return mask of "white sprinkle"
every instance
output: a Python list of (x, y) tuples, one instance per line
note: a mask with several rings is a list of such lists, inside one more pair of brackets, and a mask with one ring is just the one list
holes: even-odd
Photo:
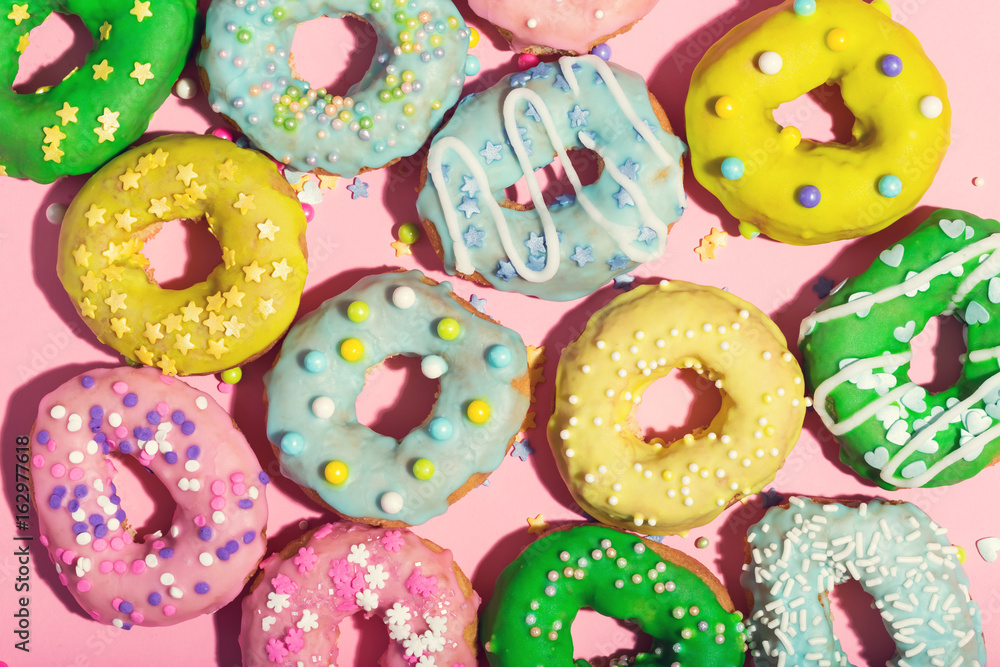
[(181, 599), (183, 597), (183, 593), (180, 588), (175, 586), (171, 586), (168, 591), (171, 598), (177, 599)]
[(766, 51), (759, 56), (758, 61), (758, 66), (761, 72), (767, 75), (774, 75), (781, 71), (783, 64), (782, 57), (777, 52), (771, 51)]
[(169, 573), (164, 573), (160, 578), (160, 583), (165, 586), (171, 586), (175, 580), (173, 575)]
[(537, 19), (533, 18), (529, 18), (526, 24), (529, 29), (533, 29), (537, 27), (538, 23)]
[(214, 511), (212, 514), (212, 519), (215, 524), (221, 524), (225, 522), (226, 518), (225, 514), (221, 511)]
[(50, 412), (50, 416), (55, 419), (60, 419), (65, 416), (67, 411), (65, 407), (61, 405), (56, 405), (51, 408)]
[(214, 561), (214, 557), (210, 553), (206, 552), (202, 552), (199, 556), (199, 561), (202, 565), (207, 567), (212, 565)]
[(83, 462), (84, 458), (84, 453), (78, 450), (75, 450), (69, 454), (68, 459), (71, 463), (76, 464)]
[(396, 288), (392, 294), (392, 299), (393, 305), (400, 309), (409, 309), (415, 304), (416, 296), (415, 292), (411, 287), (403, 285)]
[(204, 396), (198, 396), (195, 401), (197, 407), (202, 410), (206, 409), (208, 405), (208, 399)]
[(314, 399), (311, 404), (311, 410), (315, 417), (319, 419), (329, 419), (335, 412), (335, 402), (329, 397), (325, 396), (321, 396)]
[(191, 459), (186, 462), (184, 468), (189, 472), (197, 472), (200, 468), (200, 464), (197, 460)]

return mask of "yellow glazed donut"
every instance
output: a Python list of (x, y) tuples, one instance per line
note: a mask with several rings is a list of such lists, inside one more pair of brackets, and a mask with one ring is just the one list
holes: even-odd
[[(809, 245), (871, 234), (891, 224), (913, 208), (930, 185), (950, 142), (951, 111), (945, 83), (915, 37), (877, 8), (859, 0), (790, 0), (755, 16), (732, 30), (710, 49), (694, 71), (685, 110), (694, 176), (739, 220), (744, 237), (761, 233), (788, 244)], [(802, 138), (798, 128), (778, 126), (771, 115), (774, 109), (828, 82), (839, 85), (846, 105), (856, 118), (850, 143), (822, 143)]]
[[(676, 534), (707, 523), (740, 497), (756, 493), (773, 478), (799, 436), (806, 408), (801, 371), (780, 330), (768, 317), (752, 305), (722, 290), (678, 281), (664, 281), (657, 285), (641, 286), (615, 299), (591, 318), (583, 334), (564, 350), (557, 372), (554, 414), (548, 423), (548, 436), (564, 479), (581, 508), (603, 523), (622, 528), (641, 526), (650, 534)], [(675, 368), (691, 368), (716, 384), (722, 396), (721, 409), (707, 427), (700, 427), (671, 444), (643, 441), (634, 415), (645, 389)]]
[[(212, 136), (168, 135), (128, 151), (105, 166), (86, 183), (67, 210), (60, 233), (57, 273), (81, 316), (101, 340), (132, 361), (160, 368), (164, 373), (185, 375), (213, 373), (235, 367), (265, 352), (292, 322), (306, 278), (305, 239), (306, 218), (293, 190), (268, 157)], [(177, 219), (205, 220), (222, 249), (222, 260), (202, 282), (183, 290), (160, 289), (142, 252), (144, 242), (156, 234), (165, 222)]]

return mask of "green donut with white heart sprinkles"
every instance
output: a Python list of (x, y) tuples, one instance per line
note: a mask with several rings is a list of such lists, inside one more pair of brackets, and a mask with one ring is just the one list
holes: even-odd
[[(958, 210), (939, 210), (899, 243), (883, 251), (866, 272), (843, 283), (802, 324), (800, 343), (807, 382), (814, 392), (814, 408), (841, 446), (840, 459), (862, 476), (887, 489), (951, 485), (969, 478), (1000, 458), (1000, 315), (1000, 224)], [(964, 367), (955, 385), (934, 395), (908, 377), (913, 352), (911, 341), (937, 315), (951, 315), (963, 322), (967, 352), (960, 357)]]

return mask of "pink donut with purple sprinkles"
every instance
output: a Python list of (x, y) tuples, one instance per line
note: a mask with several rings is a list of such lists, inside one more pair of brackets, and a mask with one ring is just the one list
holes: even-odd
[[(248, 443), (225, 410), (206, 394), (152, 368), (95, 369), (68, 382), (42, 399), (31, 440), (31, 477), (39, 520), (40, 538), (54, 562), (60, 580), (94, 620), (120, 627), (172, 625), (219, 609), (235, 598), (265, 553), (267, 509), (264, 491), (268, 481)], [(125, 513), (129, 500), (120, 498), (115, 487), (116, 457), (133, 456), (167, 487), (177, 507), (168, 530), (138, 536)]]

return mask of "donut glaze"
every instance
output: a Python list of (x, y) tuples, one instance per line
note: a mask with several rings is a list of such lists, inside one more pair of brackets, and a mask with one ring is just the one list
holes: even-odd
[[(264, 554), (267, 510), (264, 488), (269, 481), (243, 435), (234, 426), (231, 418), (211, 397), (153, 369), (95, 369), (72, 380), (42, 399), (31, 441), (31, 476), (42, 544), (48, 548), (61, 582), (93, 619), (119, 627), (172, 625), (220, 609), (236, 597)], [(126, 516), (127, 499), (117, 496), (115, 457), (132, 455), (165, 485), (177, 507), (168, 530), (138, 536)]]
[(366, 618), (380, 617), (385, 621), (391, 642), (379, 665), (390, 667), (476, 665), (476, 623), (479, 598), (449, 552), (405, 530), (388, 530), (348, 523), (323, 525), (279, 554), (272, 555), (264, 562), (252, 591), (243, 602), (243, 623), (240, 638), (244, 667), (263, 667), (337, 664), (339, 624), (355, 613), (364, 613)]
[(854, 578), (874, 600), (887, 631), (896, 643), (896, 653), (886, 664), (891, 667), (926, 667), (963, 664), (972, 667), (984, 667), (987, 663), (978, 605), (970, 597), (969, 580), (944, 530), (914, 504), (876, 500), (848, 505), (792, 496), (788, 506), (771, 508), (760, 522), (751, 527), (747, 537), (748, 561), (740, 580), (752, 600), (753, 610), (747, 622), (754, 664), (760, 667), (821, 667), (825, 665), (851, 666), (834, 632), (828, 594), (837, 585)]
[[(583, 509), (603, 523), (626, 529), (642, 526), (651, 534), (675, 534), (708, 523), (733, 502), (761, 490), (773, 478), (798, 439), (806, 407), (801, 371), (794, 356), (787, 349), (783, 334), (767, 316), (752, 305), (725, 291), (678, 281), (664, 281), (657, 285), (643, 285), (621, 295), (591, 317), (584, 332), (565, 348), (559, 363), (556, 379), (555, 408), (548, 425), (548, 438), (564, 480)], [(674, 443), (644, 440), (634, 416), (646, 387), (676, 368), (691, 368), (713, 383), (721, 393), (721, 409), (708, 426), (698, 428)]]

